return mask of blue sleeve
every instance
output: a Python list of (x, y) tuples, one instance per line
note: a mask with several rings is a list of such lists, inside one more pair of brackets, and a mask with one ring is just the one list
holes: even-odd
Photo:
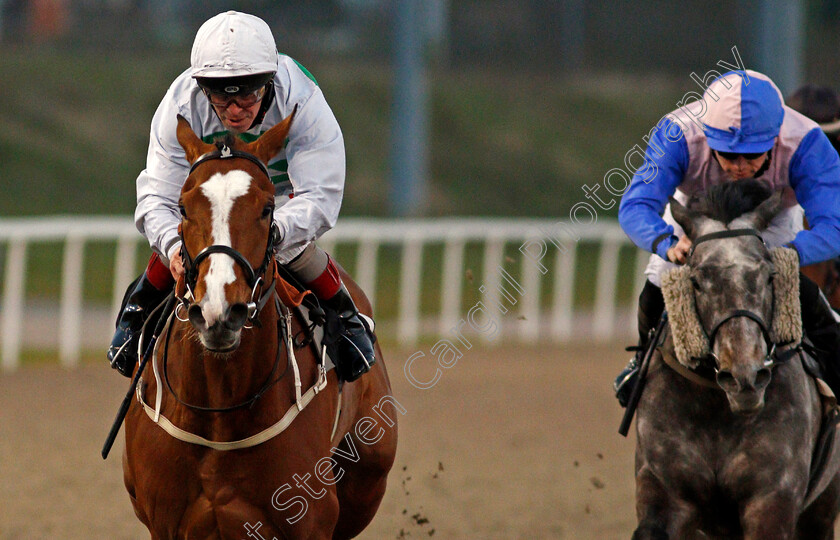
[(678, 240), (674, 234), (674, 228), (663, 220), (662, 216), (669, 197), (673, 195), (683, 180), (688, 166), (689, 158), (687, 144), (679, 126), (666, 117), (658, 123), (651, 136), (645, 155), (645, 161), (636, 172), (620, 203), (618, 217), (620, 225), (628, 236), (639, 248), (655, 253), (667, 261), (667, 250)]
[(791, 160), (789, 167), (790, 184), (794, 191), (798, 202), (803, 208), (811, 230), (800, 231), (792, 243), (799, 254), (801, 266), (808, 265), (837, 257), (840, 253), (840, 158), (823, 132), (818, 128), (814, 128), (803, 139)]

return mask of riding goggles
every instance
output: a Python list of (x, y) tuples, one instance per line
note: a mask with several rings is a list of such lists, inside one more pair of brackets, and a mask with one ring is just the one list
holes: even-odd
[(218, 92), (212, 91), (206, 88), (202, 88), (210, 103), (214, 106), (222, 108), (227, 108), (234, 102), (242, 109), (248, 108), (260, 102), (267, 92), (268, 85), (264, 85), (256, 90), (231, 94), (226, 92)]
[(715, 152), (721, 157), (729, 161), (733, 161), (737, 160), (739, 156), (743, 156), (747, 160), (753, 160), (763, 156), (766, 152), (741, 153), (735, 152), (728, 152), (720, 151), (716, 150)]

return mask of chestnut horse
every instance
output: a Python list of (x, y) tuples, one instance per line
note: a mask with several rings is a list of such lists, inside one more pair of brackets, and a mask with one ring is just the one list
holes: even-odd
[[(371, 371), (356, 381), (339, 386), (334, 370), (321, 369), (316, 347), (294, 342), (305, 328), (277, 298), (292, 299), (275, 269), (274, 189), (264, 165), (282, 149), (295, 113), (250, 144), (231, 138), (215, 145), (202, 143), (184, 118), (178, 118), (177, 136), (192, 167), (181, 194), (181, 230), (186, 276), (178, 285), (183, 304), (169, 321), (126, 417), (126, 445), (123, 460), (125, 483), (136, 513), (155, 539), (350, 538), (362, 531), (373, 518), (384, 495), (388, 473), (394, 461), (397, 440), (396, 407), (379, 345), (375, 346), (377, 361)], [(370, 314), (370, 304), (356, 284), (345, 274), (341, 275), (362, 313)]]

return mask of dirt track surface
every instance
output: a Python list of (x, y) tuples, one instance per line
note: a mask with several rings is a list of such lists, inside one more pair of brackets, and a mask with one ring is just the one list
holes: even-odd
[[(628, 358), (618, 345), (612, 347), (470, 350), (427, 391), (410, 386), (403, 372), (403, 363), (414, 351), (385, 351), (396, 399), (408, 410), (400, 419), (400, 444), (387, 495), (375, 519), (361, 539), (423, 538), (518, 539), (628, 539), (635, 525), (633, 506), (633, 439), (624, 439), (615, 432), (622, 416), (609, 388), (613, 376)], [(102, 364), (67, 371), (55, 366), (26, 367), (13, 374), (0, 374), (0, 539), (140, 539), (150, 537), (135, 517), (122, 481), (121, 458), (123, 443), (122, 433), (109, 459), (103, 462), (98, 454), (128, 382)], [(432, 373), (418, 362), (416, 373), (419, 378)]]

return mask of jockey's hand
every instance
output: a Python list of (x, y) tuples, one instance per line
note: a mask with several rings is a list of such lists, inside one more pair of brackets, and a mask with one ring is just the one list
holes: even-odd
[(667, 251), (668, 260), (673, 263), (680, 265), (685, 264), (687, 260), (688, 254), (692, 244), (691, 240), (686, 236), (682, 236), (676, 244)]
[(173, 278), (177, 281), (180, 276), (184, 275), (185, 271), (181, 255), (180, 247), (180, 243), (173, 247), (169, 256), (169, 262), (170, 260), (169, 268)]

